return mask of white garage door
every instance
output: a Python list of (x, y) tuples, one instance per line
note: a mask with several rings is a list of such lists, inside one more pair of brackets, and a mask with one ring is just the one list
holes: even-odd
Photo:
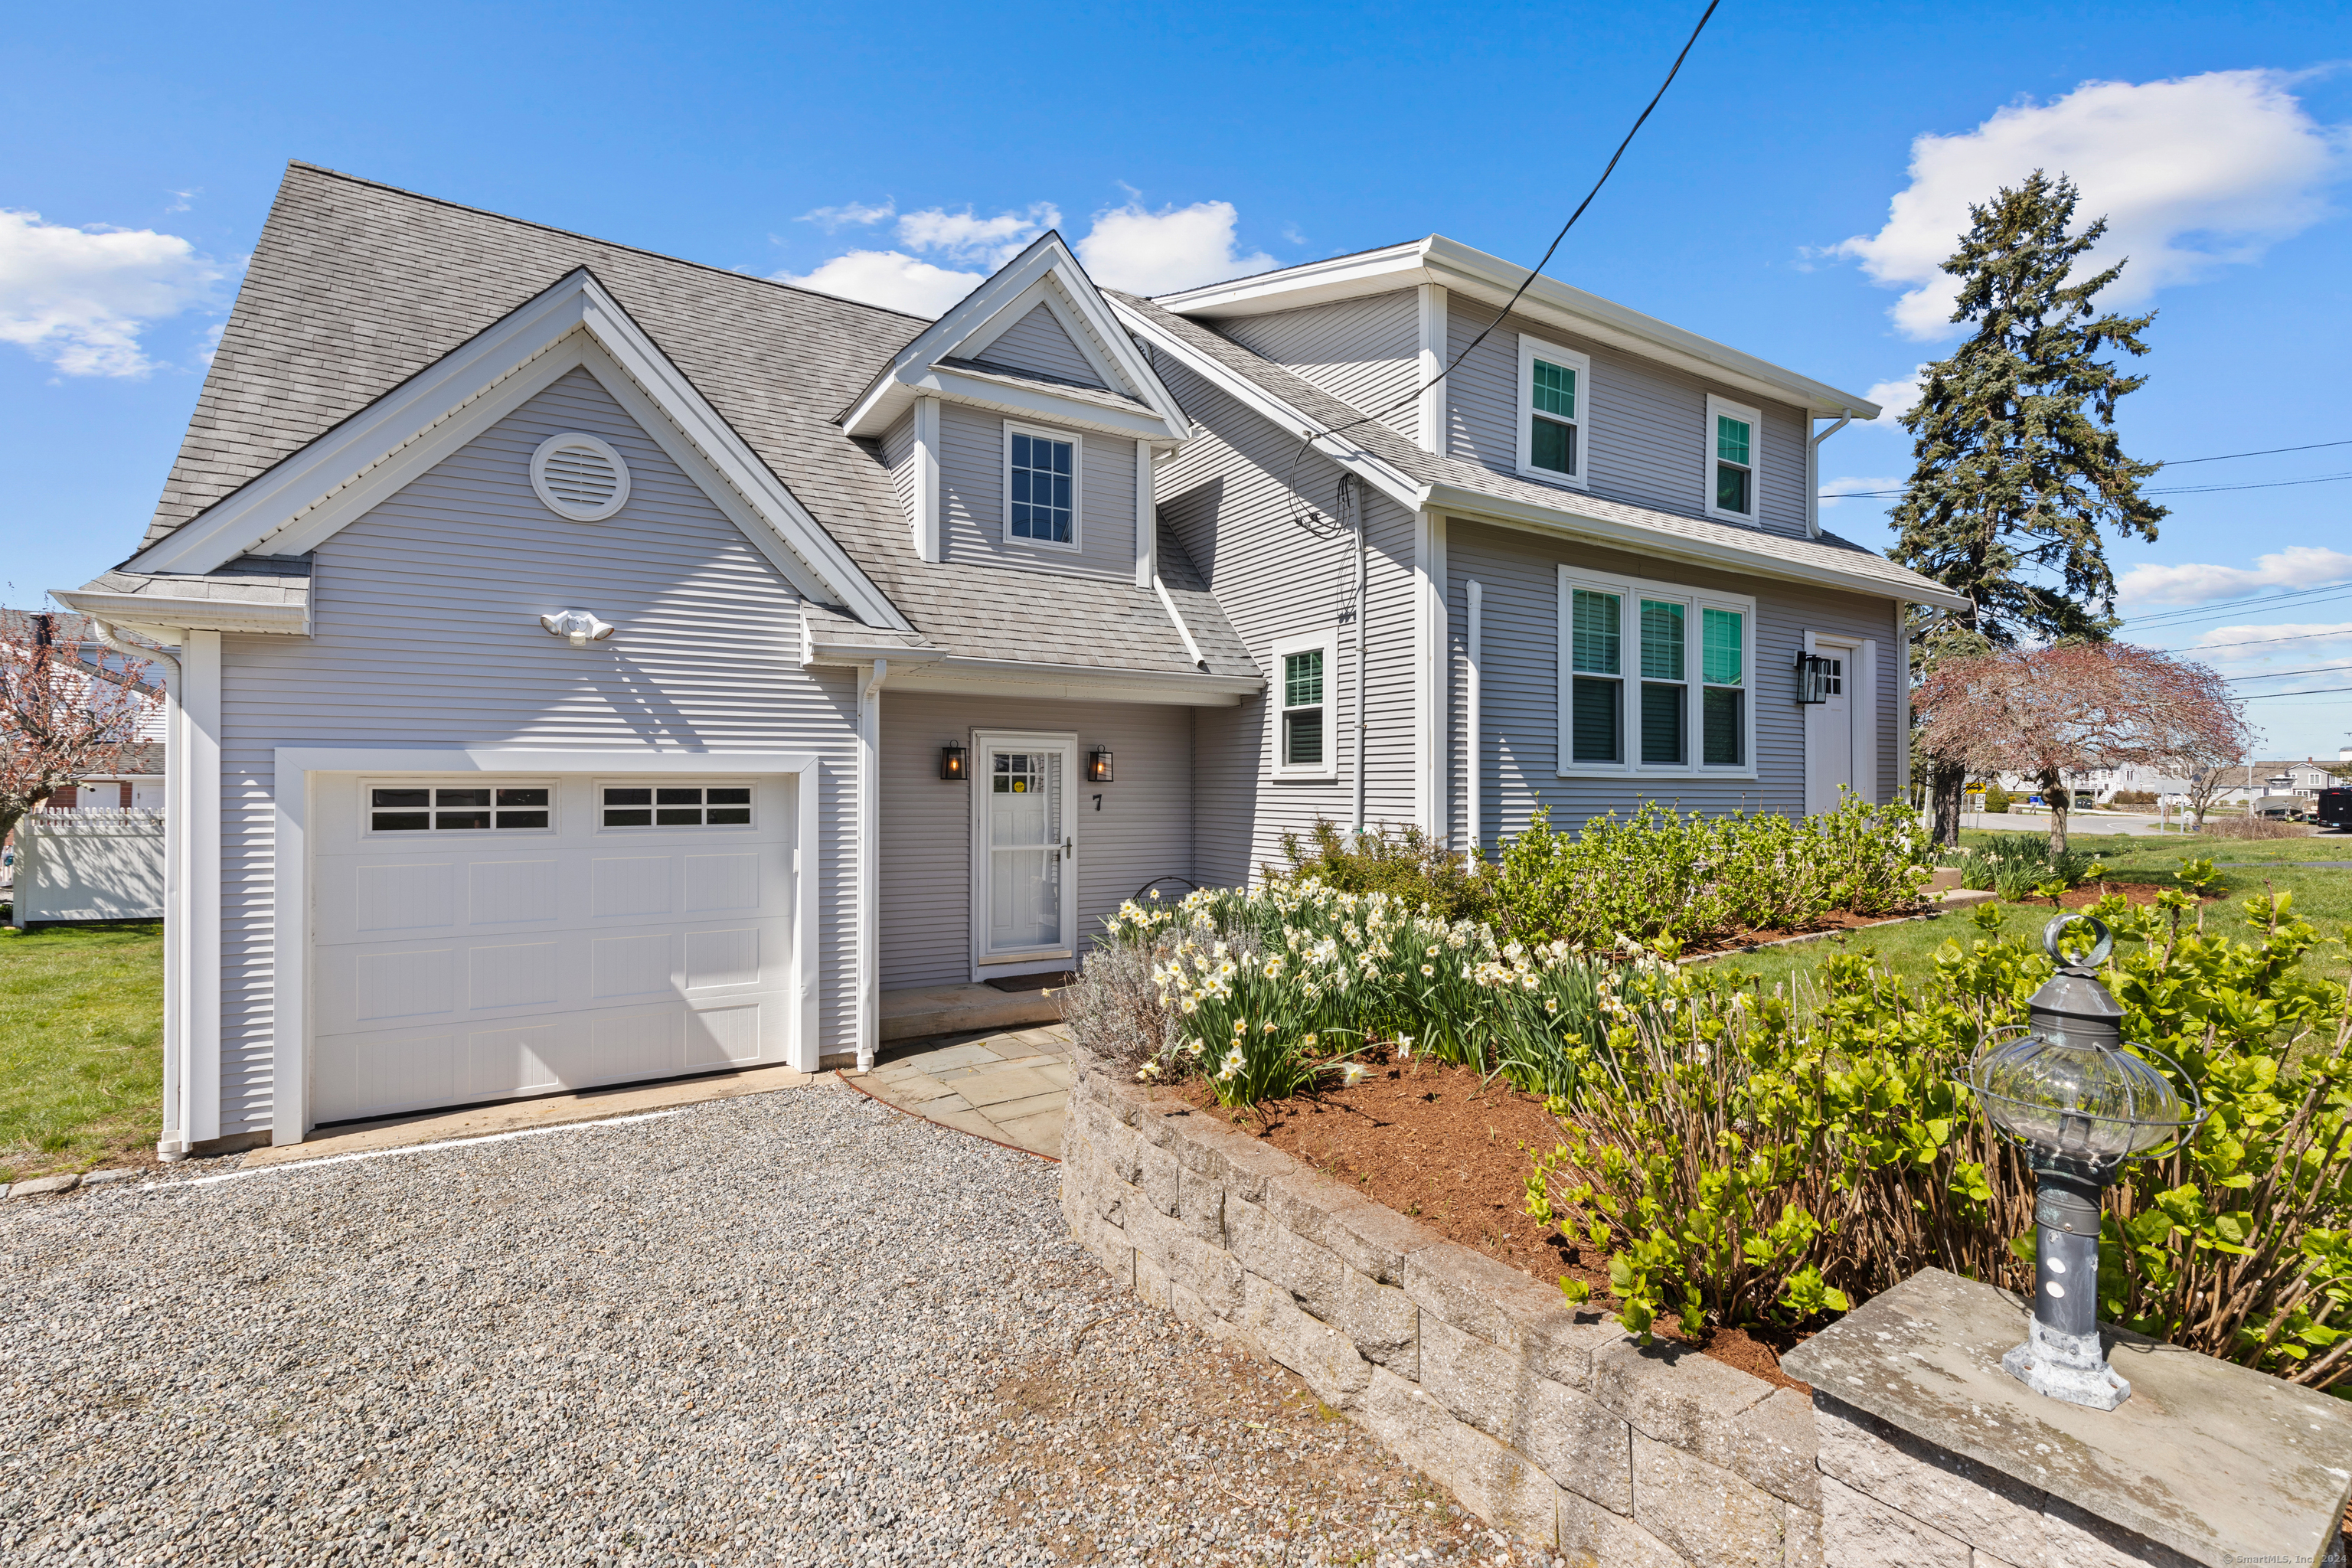
[(788, 1060), (791, 1040), (793, 780), (782, 777), (470, 774), (320, 777), (314, 800), (311, 1120), (315, 1123)]

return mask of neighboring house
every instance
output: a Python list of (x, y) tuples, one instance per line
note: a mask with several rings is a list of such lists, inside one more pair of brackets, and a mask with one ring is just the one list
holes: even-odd
[(45, 637), (58, 659), (84, 670), (92, 685), (137, 692), (154, 705), (138, 731), (142, 741), (112, 771), (90, 773), (58, 790), (43, 803), (46, 809), (160, 809), (163, 801), (165, 770), (163, 755), (164, 711), (160, 700), (164, 684), (162, 670), (153, 664), (135, 668), (130, 656), (106, 643), (92, 627), (89, 617), (77, 614), (0, 609), (0, 627), (5, 627), (12, 646), (28, 646)]
[(2298, 760), (2263, 760), (2234, 765), (2223, 771), (2227, 784), (2215, 799), (2242, 805), (2251, 800), (2277, 802), (2279, 809), (2306, 808), (2315, 803), (2320, 791), (2342, 784), (2330, 770), (2343, 763), (2323, 763), (2309, 758)]
[[(1817, 529), (1813, 421), (1873, 415), (1869, 403), (1544, 279), (1438, 393), (1412, 395), (1527, 275), (1439, 238), (1150, 301), (1098, 292), (1057, 236), (1044, 237), (935, 323), (294, 166), (262, 235), (160, 508), (138, 555), (63, 602), (172, 648), (173, 984), (167, 1005), (166, 1150), (406, 1110), (761, 1063), (872, 1058), (883, 992), (1066, 969), (1116, 905), (1149, 884), (1235, 882), (1312, 820), (1408, 824), (1488, 848), (1545, 805), (1563, 825), (1642, 803), (1798, 813), (1905, 778), (1903, 605), (1958, 603), (1935, 584)], [(1801, 654), (1821, 701), (1795, 702)]]

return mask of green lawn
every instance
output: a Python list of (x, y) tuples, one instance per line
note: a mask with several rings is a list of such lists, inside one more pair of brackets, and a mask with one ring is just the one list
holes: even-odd
[[(2326, 835), (2303, 839), (2237, 841), (2168, 837), (2095, 836), (2070, 834), (2070, 847), (2095, 852), (2106, 861), (2113, 881), (2169, 884), (2182, 859), (2200, 856), (2219, 862), (2226, 879), (2224, 898), (2205, 912), (2209, 929), (2229, 929), (2241, 920), (2237, 906), (2245, 896), (2271, 889), (2293, 894), (2294, 910), (2312, 921), (2327, 938), (2344, 935), (2352, 921), (2352, 835)], [(1965, 943), (1980, 936), (1966, 910), (1928, 921), (1905, 922), (1714, 961), (1736, 965), (1771, 984), (1811, 971), (1832, 951), (1870, 952), (1883, 964), (1915, 981), (1930, 973), (1933, 954), (1948, 940)], [(1999, 905), (2004, 935), (2032, 935), (2051, 916), (2046, 900), (2018, 905)], [(2347, 979), (2347, 948), (2329, 942), (2314, 950), (2305, 961), (2307, 972)], [(2280, 863), (2295, 861), (2346, 862), (2345, 868), (2302, 868)], [(1964, 847), (1999, 836), (1965, 829)]]
[(0, 1181), (151, 1158), (160, 1132), (163, 941), (160, 922), (58, 927), (24, 931), (0, 927)]

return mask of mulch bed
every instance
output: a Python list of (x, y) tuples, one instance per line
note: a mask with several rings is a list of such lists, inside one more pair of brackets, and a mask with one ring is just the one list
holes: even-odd
[[(1445, 1238), (1495, 1258), (1550, 1287), (1566, 1276), (1592, 1285), (1596, 1308), (1611, 1310), (1606, 1255), (1525, 1213), (1526, 1184), (1534, 1154), (1559, 1142), (1558, 1125), (1536, 1098), (1466, 1068), (1419, 1061), (1383, 1069), (1362, 1084), (1231, 1111), (1219, 1107), (1202, 1079), (1186, 1079), (1176, 1088), (1191, 1103), (1434, 1230)], [(1703, 1352), (1780, 1386), (1809, 1390), (1779, 1371), (1779, 1356), (1805, 1335), (1769, 1336), (1770, 1330), (1717, 1329), (1699, 1344)], [(1660, 1338), (1681, 1340), (1680, 1325), (1662, 1320), (1654, 1328)]]

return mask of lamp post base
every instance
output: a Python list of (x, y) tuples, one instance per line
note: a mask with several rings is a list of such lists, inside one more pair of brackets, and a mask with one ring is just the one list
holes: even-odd
[(2009, 1373), (2041, 1394), (2102, 1411), (2113, 1410), (2131, 1396), (2131, 1385), (2107, 1364), (2097, 1332), (2074, 1334), (2051, 1329), (2035, 1317), (2029, 1317), (2027, 1340), (2004, 1354), (2001, 1365)]

